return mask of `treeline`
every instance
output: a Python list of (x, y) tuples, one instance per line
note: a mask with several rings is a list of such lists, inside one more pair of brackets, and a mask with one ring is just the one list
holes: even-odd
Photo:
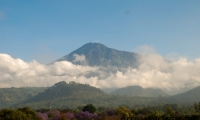
[(0, 120), (122, 120), (120, 119), (129, 120), (146, 120), (153, 119), (166, 120), (164, 119), (171, 120), (169, 119), (178, 120), (199, 120), (200, 118), (200, 103), (194, 103), (193, 106), (179, 106), (176, 104), (167, 104), (163, 106), (151, 107), (139, 108), (141, 109), (128, 108), (128, 106), (120, 106), (114, 109), (110, 109), (105, 107), (96, 107), (92, 104), (88, 104), (84, 106), (79, 106), (75, 109), (65, 108), (67, 109), (44, 109), (34, 110), (27, 107), (23, 108), (13, 109), (4, 109), (0, 110)]

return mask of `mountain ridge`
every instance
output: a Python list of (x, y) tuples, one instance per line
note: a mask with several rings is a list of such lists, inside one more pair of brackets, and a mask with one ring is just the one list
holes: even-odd
[[(73, 63), (74, 64), (82, 65), (86, 65), (86, 64), (90, 66), (101, 66), (106, 67), (110, 66), (126, 68), (127, 67), (137, 67), (138, 63), (138, 59), (140, 56), (139, 54), (131, 52), (117, 50), (115, 49), (109, 48), (104, 45), (100, 43), (88, 43), (84, 45), (70, 53), (71, 54), (66, 55), (59, 59), (54, 62), (61, 61), (68, 61)], [(84, 55), (86, 63), (81, 62), (80, 61), (76, 61), (75, 55), (80, 55), (78, 56)]]
[(112, 94), (125, 95), (134, 96), (149, 97), (153, 97), (164, 96), (168, 96), (165, 92), (159, 89), (147, 88), (143, 88), (140, 86), (126, 86), (128, 87), (119, 88), (112, 92), (110, 93)]
[(189, 103), (200, 102), (200, 93), (199, 95), (200, 91), (200, 86), (199, 86), (197, 87), (196, 87), (185, 92), (177, 94), (178, 95), (170, 96), (174, 99), (178, 99), (177, 100), (181, 101), (181, 103)]

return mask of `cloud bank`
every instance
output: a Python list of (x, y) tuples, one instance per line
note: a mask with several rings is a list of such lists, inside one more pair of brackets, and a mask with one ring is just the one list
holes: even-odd
[[(167, 60), (160, 55), (154, 52), (152, 53), (143, 55), (140, 59), (140, 66), (136, 69), (132, 68), (128, 68), (123, 71), (119, 71), (113, 72), (108, 70), (111, 68), (93, 67), (87, 66), (75, 65), (70, 62), (66, 61), (56, 62), (50, 65), (45, 65), (41, 64), (36, 61), (26, 62), (18, 58), (16, 59), (6, 54), (0, 54), (0, 87), (13, 87), (36, 86), (50, 86), (60, 81), (67, 81), (65, 82), (73, 81), (81, 83), (86, 83), (99, 88), (117, 88), (124, 87), (132, 85), (139, 85), (146, 88), (149, 87), (159, 88), (175, 93), (184, 88), (189, 89), (200, 85), (200, 58), (193, 61), (189, 61), (185, 58), (180, 58), (176, 61), (171, 61)], [(84, 61), (86, 57), (82, 56), (75, 55), (77, 61)]]

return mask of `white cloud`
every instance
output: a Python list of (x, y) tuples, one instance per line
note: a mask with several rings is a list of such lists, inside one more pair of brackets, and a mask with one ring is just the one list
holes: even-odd
[(47, 86), (52, 85), (57, 82), (60, 81), (64, 80), (68, 81), (72, 81), (74, 77), (83, 76), (89, 72), (90, 71), (95, 71), (96, 69), (95, 67), (91, 67), (85, 66), (86, 67), (81, 66), (77, 66), (67, 61), (57, 62), (49, 66), (41, 64), (35, 61), (34, 61), (27, 63), (23, 61), (20, 59), (15, 59), (10, 56), (6, 54), (0, 54), (0, 84), (1, 82), (0, 87), (25, 86)]
[[(35, 86), (50, 86), (60, 81), (73, 81), (83, 83), (87, 83), (93, 86), (101, 88), (116, 88), (128, 86), (133, 85), (139, 85), (143, 87), (152, 87), (164, 89), (175, 93), (177, 91), (182, 88), (191, 88), (200, 85), (200, 59), (196, 59), (195, 61), (189, 61), (185, 58), (180, 58), (176, 61), (170, 61), (165, 59), (160, 55), (154, 53), (152, 54), (145, 55), (140, 58), (140, 64), (137, 69), (129, 68), (125, 71), (118, 71), (115, 73), (107, 71), (113, 71), (108, 68), (92, 67), (87, 66), (75, 65), (67, 61), (56, 62), (50, 65), (45, 65), (41, 64), (36, 61), (26, 62), (20, 59), (15, 59), (10, 56), (6, 54), (0, 54), (0, 87), (6, 87)], [(77, 60), (81, 61), (86, 59), (82, 56), (76, 56)], [(102, 77), (98, 77), (99, 74)], [(90, 77), (87, 76), (90, 75)]]
[(74, 54), (73, 56), (74, 58), (74, 62), (85, 62), (86, 60), (85, 56), (83, 55)]
[(23, 61), (20, 59), (14, 59), (10, 56), (6, 54), (0, 54), (0, 63), (1, 69), (0, 67), (2, 73), (3, 71), (3, 73), (10, 72), (18, 72), (16, 71), (20, 70), (24, 69), (28, 67), (28, 64)]

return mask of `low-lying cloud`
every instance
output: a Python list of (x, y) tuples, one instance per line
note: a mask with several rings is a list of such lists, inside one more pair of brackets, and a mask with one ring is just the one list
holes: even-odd
[[(185, 58), (180, 58), (176, 61), (170, 61), (164, 58), (160, 55), (155, 53), (147, 54), (143, 55), (140, 59), (140, 66), (136, 69), (132, 68), (128, 68), (123, 71), (112, 72), (108, 72), (110, 68), (94, 67), (87, 66), (75, 65), (70, 62), (66, 61), (56, 62), (54, 64), (48, 65), (41, 64), (36, 61), (26, 62), (18, 58), (16, 59), (6, 54), (0, 54), (0, 87), (13, 87), (36, 86), (50, 86), (60, 81), (67, 81), (65, 82), (73, 81), (81, 83), (86, 83), (96, 87), (103, 88), (117, 88), (124, 87), (132, 85), (139, 85), (146, 88), (151, 87), (163, 89), (175, 93), (179, 90), (185, 88), (189, 89), (200, 85), (200, 58), (193, 61), (189, 61)], [(83, 62), (85, 60), (85, 56), (81, 56), (75, 55), (77, 61)]]

